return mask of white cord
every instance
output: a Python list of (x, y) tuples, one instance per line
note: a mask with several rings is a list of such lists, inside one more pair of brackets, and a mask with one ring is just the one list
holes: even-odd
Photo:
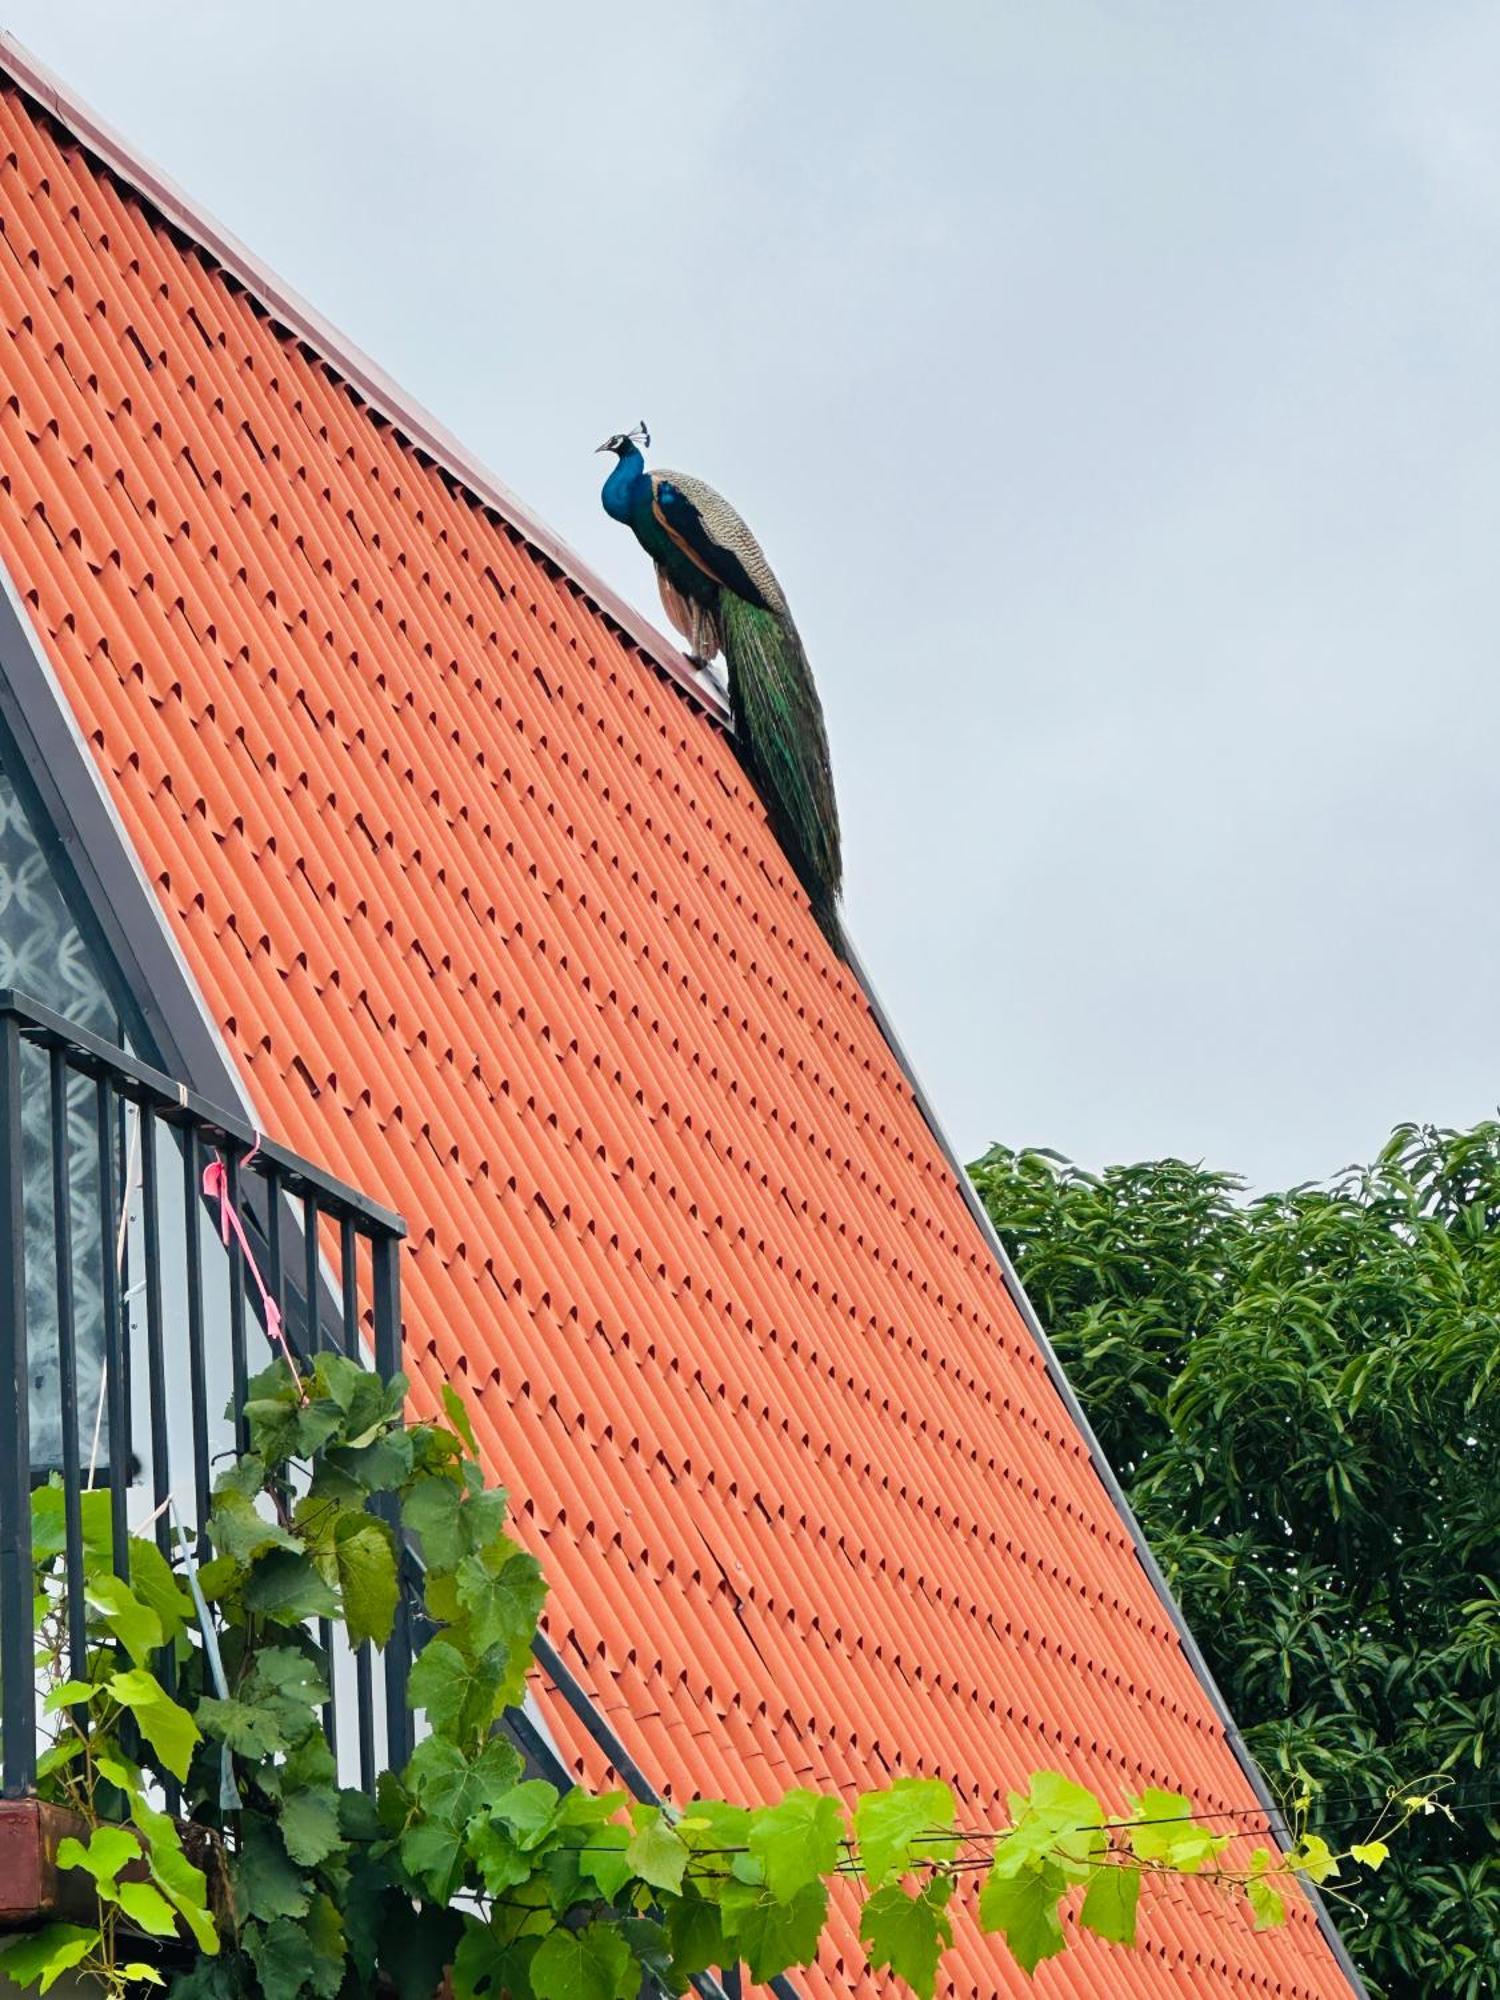
[[(129, 1108), (131, 1126), (125, 1183), (121, 1197), (120, 1215), (115, 1248), (115, 1279), (117, 1289), (121, 1278), (128, 1233), (131, 1200), (139, 1167), (140, 1123), (139, 1105), (132, 1101)], [(87, 1481), (88, 1490), (93, 1490), (100, 1448), (103, 1412), (108, 1380), (108, 1358), (106, 1353), (101, 1365)]]

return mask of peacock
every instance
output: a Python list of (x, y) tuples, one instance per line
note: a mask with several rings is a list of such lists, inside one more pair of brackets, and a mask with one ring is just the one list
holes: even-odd
[(618, 458), (603, 487), (602, 502), (609, 516), (629, 527), (655, 564), (664, 608), (699, 666), (723, 653), (737, 750), (765, 803), (772, 826), (807, 893), (813, 913), (836, 952), (846, 955), (837, 907), (842, 884), (840, 831), (824, 719), (809, 665), (781, 588), (756, 540), (740, 516), (715, 490), (696, 477), (645, 467), (651, 437), (644, 423), (598, 447)]

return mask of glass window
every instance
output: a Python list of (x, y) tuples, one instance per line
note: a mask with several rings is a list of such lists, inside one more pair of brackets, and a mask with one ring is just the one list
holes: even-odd
[[(0, 987), (10, 987), (112, 1042), (124, 1043), (122, 1024), (103, 977), (76, 924), (38, 834), (30, 823), (11, 777), (0, 764)], [(33, 1466), (41, 1470), (61, 1463), (61, 1421), (58, 1373), (48, 1065), (43, 1051), (23, 1049), (22, 1100), (29, 1352), (32, 1372), (31, 1438)], [(108, 1439), (101, 1406), (102, 1310), (102, 1257), (115, 1251), (100, 1240), (98, 1145), (91, 1085), (76, 1078), (69, 1095), (70, 1176), (80, 1447), (85, 1466), (96, 1449), (102, 1465), (108, 1465)]]

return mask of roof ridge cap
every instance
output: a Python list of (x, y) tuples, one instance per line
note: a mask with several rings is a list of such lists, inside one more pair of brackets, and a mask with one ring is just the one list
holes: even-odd
[(580, 556), (410, 394), (165, 173), (127, 141), (9, 31), (0, 32), (0, 73), (56, 120), (108, 170), (197, 245), (253, 296), (276, 322), (309, 347), (365, 402), (407, 441), (455, 479), (475, 503), (496, 513), (543, 561), (551, 564), (662, 673), (716, 720), (727, 723), (730, 715), (724, 694), (710, 675), (694, 667), (641, 612), (617, 594)]

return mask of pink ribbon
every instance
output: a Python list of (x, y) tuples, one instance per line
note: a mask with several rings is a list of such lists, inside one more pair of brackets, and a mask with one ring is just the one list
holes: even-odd
[[(226, 1248), (235, 1240), (259, 1295), (269, 1338), (279, 1345), (295, 1377), (301, 1381), (297, 1363), (283, 1329), (281, 1310), (272, 1296), (260, 1271), (241, 1219), (230, 1199), (227, 1169), (221, 1157), (217, 1157), (203, 1170), (202, 1191), (209, 1200), (218, 1202), (221, 1239)], [(240, 1162), (241, 1169), (248, 1166), (260, 1151), (261, 1140), (258, 1134), (254, 1145)], [(273, 1210), (272, 1227), (277, 1226)]]

